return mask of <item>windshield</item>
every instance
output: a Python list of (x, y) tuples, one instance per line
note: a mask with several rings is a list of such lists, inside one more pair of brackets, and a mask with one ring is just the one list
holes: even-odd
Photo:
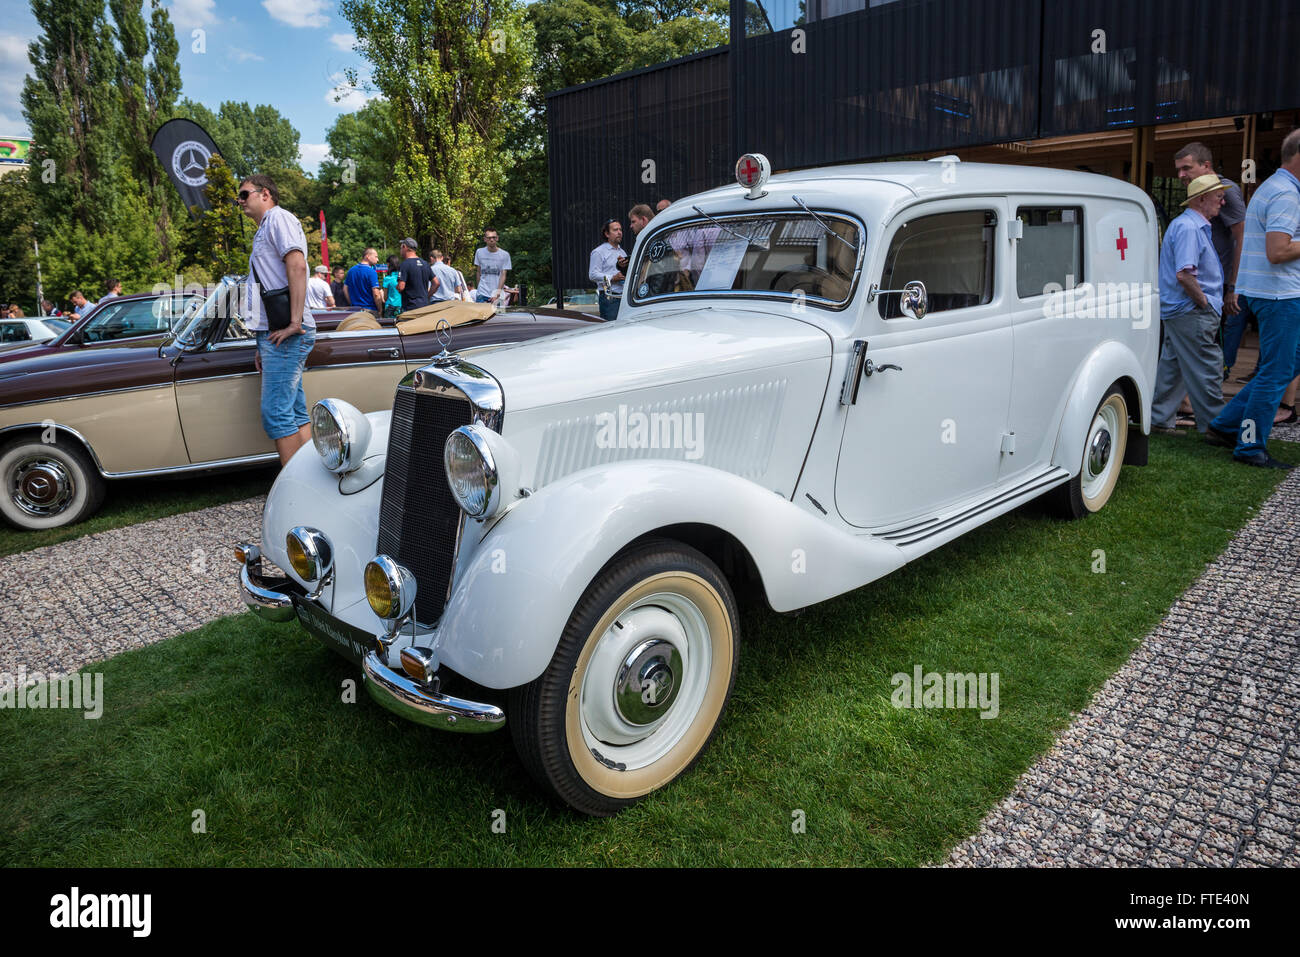
[(82, 329), (81, 342), (93, 343), (153, 336), (170, 333), (194, 304), (202, 301), (197, 295), (162, 295), (155, 298), (111, 300), (100, 306)]
[(60, 333), (65, 331), (72, 326), (70, 322), (57, 318), (47, 318), (43, 320), (46, 325)]
[(227, 276), (202, 300), (196, 300), (175, 328), (177, 344), (184, 348), (192, 347), (207, 340), (213, 330), (213, 326), (228, 317), (238, 319), (241, 314), (243, 281), (243, 276)]
[(834, 307), (843, 307), (852, 295), (860, 250), (866, 241), (861, 225), (845, 216), (817, 210), (824, 225), (808, 213), (796, 212), (696, 220), (668, 227), (654, 235), (643, 245), (632, 283), (633, 301), (645, 301), (674, 296), (724, 292), (809, 300)]

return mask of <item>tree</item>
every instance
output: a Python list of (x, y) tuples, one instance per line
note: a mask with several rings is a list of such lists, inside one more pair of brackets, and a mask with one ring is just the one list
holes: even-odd
[(244, 274), (248, 272), (248, 263), (254, 230), (245, 221), (244, 213), (234, 201), (239, 182), (220, 154), (214, 154), (209, 160), (207, 167), (208, 184), (203, 190), (211, 208), (203, 212), (193, 231), (200, 256), (213, 275)]
[[(36, 214), (36, 205), (32, 185), (24, 171), (19, 170), (0, 176), (0, 302), (19, 302), (27, 315), (34, 315), (36, 276), (33, 242), (34, 236), (33, 224)], [(56, 298), (47, 291), (47, 298)]]
[(546, 147), (545, 93), (712, 48), (728, 41), (729, 5), (723, 0), (707, 0), (703, 3), (669, 0), (654, 3), (608, 0), (539, 0), (528, 7), (527, 15), (535, 33), (536, 57), (535, 81), (523, 102), (524, 109), (513, 116), (510, 138), (515, 150), (515, 170), (506, 187), (501, 220), (508, 233), (501, 238), (511, 251), (515, 280), (527, 284), (533, 301), (546, 301), (551, 283), (550, 215)]
[[(179, 86), (178, 46), (167, 11), (154, 0), (149, 30), (142, 14), (141, 0), (110, 0), (110, 7), (121, 41), (117, 80), (122, 102), (124, 130), (123, 147), (129, 159), (131, 171), (137, 183), (142, 184), (156, 211), (155, 222), (164, 258), (171, 259), (169, 227), (174, 194), (150, 146), (153, 134), (174, 108)], [(146, 68), (145, 57), (151, 55), (151, 61)]]
[[(421, 0), (342, 0), (339, 8), (358, 36), (357, 49), (370, 61), (373, 83), (389, 103), (397, 160), (386, 196), (388, 216), (424, 244), (439, 245), (457, 261), (466, 260), (478, 233), (499, 208), (511, 157), (504, 152), (510, 112), (524, 94), (532, 59), (532, 33), (518, 0), (466, 0), (429, 5)], [(353, 87), (360, 86), (357, 70), (346, 74)]]
[(102, 0), (63, 0), (53, 3), (31, 0), (31, 10), (42, 32), (28, 47), (33, 71), (24, 79), (21, 97), (24, 113), (32, 133), (31, 163), (43, 230), (59, 223), (76, 222), (89, 232), (107, 228), (114, 218), (113, 211), (126, 177), (120, 158), (122, 131), (121, 94), (117, 87), (119, 57), (114, 44), (114, 30), (106, 20)]
[(396, 138), (388, 103), (382, 99), (373, 99), (356, 112), (339, 116), (327, 133), (330, 153), (320, 166), (318, 180), (327, 191), (324, 207), (329, 223), (341, 222), (350, 212), (362, 215), (392, 236), (399, 232), (399, 223), (391, 221), (387, 209), (386, 190), (398, 161)]
[(252, 106), (245, 102), (224, 101), (215, 115), (208, 107), (188, 99), (182, 99), (176, 110), (177, 115), (192, 119), (208, 132), (236, 178), (242, 178), (274, 167), (298, 169), (299, 133), (289, 120), (281, 115), (274, 107), (263, 104)]

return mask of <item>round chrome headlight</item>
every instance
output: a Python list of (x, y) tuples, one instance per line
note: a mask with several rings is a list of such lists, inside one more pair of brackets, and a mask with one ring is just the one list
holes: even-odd
[(401, 620), (409, 613), (414, 604), (416, 593), (416, 580), (411, 573), (388, 556), (380, 554), (366, 565), (364, 572), (364, 586), (367, 599), (373, 611), (379, 618), (389, 621)]
[(475, 426), (464, 426), (449, 434), (444, 447), (444, 464), (447, 480), (452, 494), (460, 508), (471, 517), (484, 517), (494, 512), (499, 502), (499, 477), (495, 460), (488, 443)]
[(360, 466), (370, 443), (371, 429), (368, 418), (353, 406), (339, 399), (327, 398), (316, 403), (311, 412), (311, 429), (313, 443), (326, 468), (332, 472), (343, 473), (351, 472)]

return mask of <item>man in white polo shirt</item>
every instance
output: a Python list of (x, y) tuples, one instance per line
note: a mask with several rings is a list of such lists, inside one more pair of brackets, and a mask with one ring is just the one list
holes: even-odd
[[(262, 375), (261, 411), (264, 429), (275, 444), (283, 466), (302, 445), (310, 441), (310, 423), (302, 381), (304, 367), (315, 340), (315, 321), (306, 302), (307, 270), (305, 233), (298, 219), (278, 204), (278, 192), (272, 180), (261, 173), (242, 180), (237, 201), (257, 226), (252, 245), (246, 301), (246, 325), (256, 334), (257, 348), (254, 361)], [(288, 326), (272, 331), (268, 327), (266, 299), (282, 298), (286, 288)]]

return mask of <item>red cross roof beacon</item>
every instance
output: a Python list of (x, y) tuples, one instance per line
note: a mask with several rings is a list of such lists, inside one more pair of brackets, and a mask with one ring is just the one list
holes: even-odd
[(770, 163), (764, 155), (755, 153), (746, 153), (738, 160), (735, 168), (737, 183), (749, 189), (746, 199), (756, 199), (767, 194), (763, 187), (770, 175), (771, 171)]

